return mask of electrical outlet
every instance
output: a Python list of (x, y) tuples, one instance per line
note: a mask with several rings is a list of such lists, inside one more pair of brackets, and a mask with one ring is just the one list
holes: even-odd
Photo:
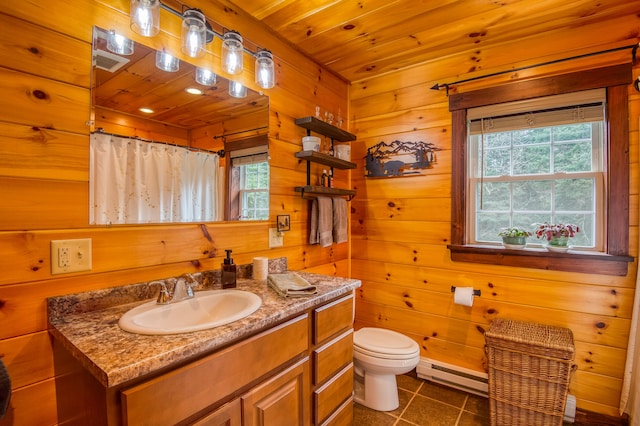
[(91, 270), (92, 266), (91, 239), (55, 240), (51, 240), (51, 274), (59, 274)]
[(283, 247), (283, 233), (277, 231), (277, 228), (270, 228), (269, 231), (269, 248)]

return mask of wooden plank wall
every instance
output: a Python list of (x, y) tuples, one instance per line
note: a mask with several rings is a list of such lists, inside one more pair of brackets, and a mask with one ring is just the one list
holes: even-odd
[[(358, 136), (351, 155), (361, 162), (351, 178), (358, 195), (352, 203), (352, 276), (363, 280), (356, 306), (356, 327), (381, 326), (407, 334), (421, 344), (421, 355), (479, 371), (486, 371), (483, 333), (493, 318), (502, 317), (542, 322), (571, 328), (575, 336), (578, 368), (573, 376), (570, 390), (577, 398), (578, 408), (617, 416), (638, 263), (631, 263), (627, 277), (616, 277), (452, 262), (447, 247), (450, 238), (451, 192), (451, 116), (445, 91), (430, 90), (432, 86), (513, 69), (636, 43), (637, 16), (622, 20), (605, 22), (575, 31), (569, 28), (549, 38), (521, 40), (488, 52), (479, 46), (477, 53), (454, 55), (374, 78), (353, 82), (350, 94), (352, 127)], [(428, 141), (438, 145), (437, 162), (426, 176), (378, 179), (364, 178), (362, 159), (368, 148), (382, 141), (396, 141)], [(450, 87), (461, 92), (512, 81), (631, 61), (629, 49), (616, 53), (593, 56), (501, 75)], [(630, 254), (638, 256), (638, 116), (640, 110), (640, 94), (629, 85), (631, 162), (630, 207)], [(483, 292), (471, 308), (453, 304), (452, 286), (471, 286)], [(636, 65), (633, 78), (640, 73)]]
[[(103, 227), (88, 227), (88, 146), (92, 25), (112, 28), (140, 42), (179, 51), (180, 19), (162, 10), (161, 35), (147, 40), (129, 31), (129, 0), (6, 0), (0, 7), (0, 176), (0, 356), (11, 374), (13, 390), (10, 410), (0, 425), (51, 425), (57, 423), (53, 357), (47, 328), (46, 297), (175, 276), (185, 272), (218, 269), (226, 249), (233, 249), (236, 263), (249, 264), (254, 256), (287, 257), (290, 268), (346, 276), (349, 272), (349, 244), (342, 244), (324, 249), (306, 244), (308, 202), (293, 191), (293, 186), (305, 184), (306, 165), (293, 157), (307, 131), (294, 125), (294, 118), (314, 113), (316, 104), (325, 109), (348, 111), (348, 85), (273, 36), (272, 32), (223, 0), (195, 0), (188, 2), (225, 27), (236, 29), (248, 40), (272, 50), (276, 62), (277, 86), (265, 94), (270, 95), (271, 211), (269, 222)], [(50, 239), (92, 238), (93, 266), (92, 272), (51, 276), (50, 271)], [(275, 227), (276, 214), (291, 214), (291, 231), (286, 233), (283, 248), (268, 249), (268, 227)], [(216, 39), (202, 63), (208, 62), (218, 72), (220, 41)], [(246, 55), (242, 82), (255, 90), (252, 59)], [(349, 179), (348, 171), (336, 178)]]

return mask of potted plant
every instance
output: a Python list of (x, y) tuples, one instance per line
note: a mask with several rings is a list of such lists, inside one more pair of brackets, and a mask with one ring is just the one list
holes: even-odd
[(567, 250), (569, 238), (574, 237), (576, 233), (580, 232), (579, 226), (572, 224), (564, 224), (560, 223), (556, 224), (550, 224), (545, 222), (541, 223), (535, 224), (536, 228), (534, 232), (537, 238), (543, 238), (547, 240), (547, 248), (551, 250)]
[(502, 237), (503, 243), (507, 248), (514, 247), (524, 247), (526, 244), (526, 238), (532, 235), (531, 232), (521, 227), (507, 227), (501, 228), (498, 235)]

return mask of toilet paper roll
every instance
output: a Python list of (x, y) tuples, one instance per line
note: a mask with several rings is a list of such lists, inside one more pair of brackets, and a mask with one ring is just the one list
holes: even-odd
[(268, 257), (253, 257), (253, 280), (266, 280), (268, 273)]
[(454, 293), (454, 303), (465, 306), (472, 306), (474, 297), (473, 291), (473, 287), (456, 287)]

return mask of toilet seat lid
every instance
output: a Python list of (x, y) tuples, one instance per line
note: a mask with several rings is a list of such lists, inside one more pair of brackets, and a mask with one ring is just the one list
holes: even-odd
[(417, 343), (408, 337), (404, 335), (391, 330), (369, 327), (364, 327), (354, 333), (354, 345), (356, 349), (360, 349), (365, 353), (369, 353), (375, 355), (413, 356), (419, 353), (419, 347)]

